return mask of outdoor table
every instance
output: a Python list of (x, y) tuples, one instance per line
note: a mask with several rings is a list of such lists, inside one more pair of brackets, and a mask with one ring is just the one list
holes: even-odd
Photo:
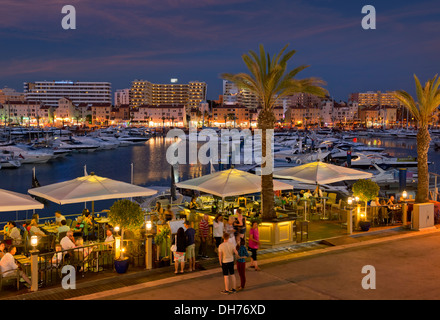
[(323, 220), (327, 220), (328, 219), (326, 215), (326, 200), (330, 199), (328, 198), (330, 197), (320, 197), (312, 196), (308, 199), (313, 198), (318, 201), (319, 200), (323, 200), (323, 216), (322, 218)]
[(98, 239), (100, 239), (100, 230), (105, 224), (110, 222), (111, 221), (107, 218), (103, 217), (99, 218), (95, 218), (94, 220), (96, 224), (97, 222), (98, 226)]
[(397, 204), (393, 205), (388, 205), (388, 209), (390, 210), (391, 218), (391, 224), (393, 225), (395, 222), (396, 214), (401, 210), (401, 206), (400, 204)]

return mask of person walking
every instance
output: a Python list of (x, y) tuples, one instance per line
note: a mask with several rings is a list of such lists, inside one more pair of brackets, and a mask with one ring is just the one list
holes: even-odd
[(185, 232), (184, 230), (181, 226), (177, 231), (177, 233), (173, 242), (177, 247), (177, 249), (174, 253), (175, 270), (175, 274), (177, 274), (179, 265), (180, 263), (180, 269), (181, 269), (180, 273), (184, 273), (185, 260), (186, 246), (186, 241)]
[(186, 229), (185, 233), (186, 239), (186, 259), (188, 260), (189, 266), (189, 271), (195, 271), (195, 238), (196, 230), (190, 226), (190, 222), (187, 220), (185, 220), (184, 225)]
[(246, 231), (246, 218), (242, 215), (242, 211), (240, 208), (236, 210), (237, 216), (233, 224), (234, 225), (236, 240), (238, 246), (240, 243), (240, 239), (243, 238), (244, 238)]
[(204, 258), (208, 258), (207, 251), (207, 242), (209, 231), (209, 218), (207, 214), (205, 214), (199, 224), (199, 228), (200, 244), (199, 248), (198, 255)]
[(252, 253), (251, 258), (251, 268), (255, 268), (256, 272), (262, 270), (258, 267), (257, 258), (257, 251), (259, 247), (260, 242), (259, 240), (258, 221), (253, 221), (249, 236), (249, 243), (248, 241), (249, 249)]
[(215, 250), (217, 254), (218, 252), (218, 248), (221, 243), (224, 231), (224, 225), (223, 218), (222, 214), (218, 214), (215, 218), (213, 222), (213, 234), (215, 241)]
[(239, 291), (244, 289), (245, 288), (246, 278), (245, 271), (246, 267), (246, 263), (245, 258), (250, 256), (246, 248), (244, 238), (240, 238), (240, 243), (241, 244), (237, 245), (237, 250), (239, 258), (237, 260), (237, 270), (239, 274), (240, 280), (240, 286), (237, 290)]
[[(225, 232), (223, 239), (223, 243), (219, 247), (219, 262), (222, 269), (224, 280), (225, 289), (220, 292), (223, 294), (236, 293), (236, 280), (234, 272), (234, 256), (239, 257), (238, 253), (235, 246), (229, 241), (229, 234)], [(229, 290), (230, 286), (232, 288)]]

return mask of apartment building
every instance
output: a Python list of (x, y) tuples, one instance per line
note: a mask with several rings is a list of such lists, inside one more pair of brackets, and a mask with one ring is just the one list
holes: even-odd
[(169, 84), (157, 84), (142, 80), (134, 80), (130, 89), (130, 107), (138, 107), (142, 105), (160, 106), (161, 105), (183, 105), (187, 109), (195, 107), (199, 107), (200, 103), (206, 100), (206, 93), (207, 87), (206, 82), (194, 81), (184, 84), (171, 83)]
[(24, 93), (20, 92), (18, 92), (14, 89), (10, 88), (5, 87), (7, 88), (0, 89), (0, 104), (3, 104), (7, 102), (8, 101), (20, 101), (24, 102), (25, 101), (25, 97)]
[(112, 103), (111, 94), (111, 83), (107, 82), (96, 82), (52, 81), (39, 81), (35, 82), (24, 82), (24, 92), (26, 100), (30, 101), (39, 102), (45, 105), (56, 107), (60, 99), (64, 97), (69, 98), (74, 104), (87, 103), (93, 104), (94, 103)]
[(134, 108), (130, 111), (132, 119), (134, 123), (145, 124), (155, 127), (163, 127), (161, 126), (169, 127), (173, 126), (178, 127), (185, 127), (187, 123), (186, 118), (186, 109), (185, 105), (161, 105), (157, 106), (151, 105), (141, 105), (141, 106)]
[(130, 100), (129, 102), (130, 89), (126, 88), (128, 89), (118, 89), (114, 94), (114, 106), (117, 107), (121, 106), (122, 105), (129, 105)]
[(8, 122), (8, 118), (10, 123), (17, 123), (21, 124), (23, 121), (27, 122), (38, 117), (41, 117), (40, 112), (41, 103), (28, 101), (9, 101), (4, 103), (0, 109), (0, 117), (4, 120)]
[(360, 94), (360, 92), (349, 94), (349, 101), (357, 102), (360, 107), (369, 106), (393, 106), (397, 107), (401, 106), (400, 101), (394, 97), (392, 93), (385, 93), (378, 91), (368, 91)]

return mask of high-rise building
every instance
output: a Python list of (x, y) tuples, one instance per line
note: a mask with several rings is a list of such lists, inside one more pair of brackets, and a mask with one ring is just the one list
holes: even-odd
[(18, 92), (15, 90), (11, 88), (9, 88), (5, 87), (7, 88), (0, 89), (0, 103), (4, 103), (8, 101), (25, 101), (25, 96), (23, 92)]
[(349, 101), (357, 102), (360, 107), (371, 106), (393, 106), (397, 107), (401, 106), (400, 101), (394, 97), (392, 93), (383, 93), (379, 91), (373, 92), (375, 91), (369, 91), (361, 93), (360, 92), (349, 94)]
[(119, 89), (115, 92), (114, 97), (114, 104), (117, 108), (118, 107), (122, 105), (129, 105), (129, 97), (130, 89)]
[(188, 109), (199, 106), (201, 102), (206, 101), (206, 91), (207, 87), (206, 82), (194, 81), (184, 84), (173, 83), (167, 84), (156, 84), (143, 80), (134, 80), (130, 90), (130, 107), (137, 107), (143, 105), (159, 106), (162, 105), (184, 105)]
[(59, 99), (64, 97), (69, 98), (74, 104), (87, 103), (112, 103), (111, 90), (111, 83), (107, 82), (85, 82), (63, 81), (39, 81), (35, 82), (24, 82), (24, 91), (26, 100), (40, 102), (46, 105), (57, 107)]

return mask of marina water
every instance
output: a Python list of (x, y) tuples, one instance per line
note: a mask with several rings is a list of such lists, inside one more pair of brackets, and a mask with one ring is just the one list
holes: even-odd
[[(64, 158), (53, 160), (43, 164), (24, 164), (18, 169), (0, 169), (0, 188), (25, 194), (32, 186), (32, 170), (35, 166), (37, 178), (41, 186), (74, 179), (84, 174), (84, 165), (89, 175), (92, 171), (99, 176), (131, 183), (131, 162), (134, 167), (134, 184), (146, 187), (169, 187), (171, 182), (170, 171), (170, 166), (167, 162), (165, 157), (167, 149), (173, 141), (160, 137), (154, 137), (144, 143), (105, 151), (96, 151), (92, 153), (74, 153)], [(357, 141), (368, 145), (384, 147), (386, 152), (395, 157), (417, 156), (417, 147), (415, 139), (357, 137)], [(61, 206), (48, 201), (44, 209), (35, 211), (42, 217), (53, 217), (56, 210), (60, 210), (64, 215), (78, 214), (86, 207), (91, 211), (91, 203), (72, 204)], [(193, 164), (180, 165), (175, 174), (178, 181), (182, 181), (198, 177), (210, 172), (209, 165)], [(32, 215), (32, 211), (2, 213), (0, 221), (29, 219)], [(440, 152), (430, 148), (429, 153), (429, 161), (434, 162), (430, 166), (430, 172), (440, 173)], [(104, 201), (95, 201), (95, 213), (109, 208), (116, 200), (108, 200)]]

